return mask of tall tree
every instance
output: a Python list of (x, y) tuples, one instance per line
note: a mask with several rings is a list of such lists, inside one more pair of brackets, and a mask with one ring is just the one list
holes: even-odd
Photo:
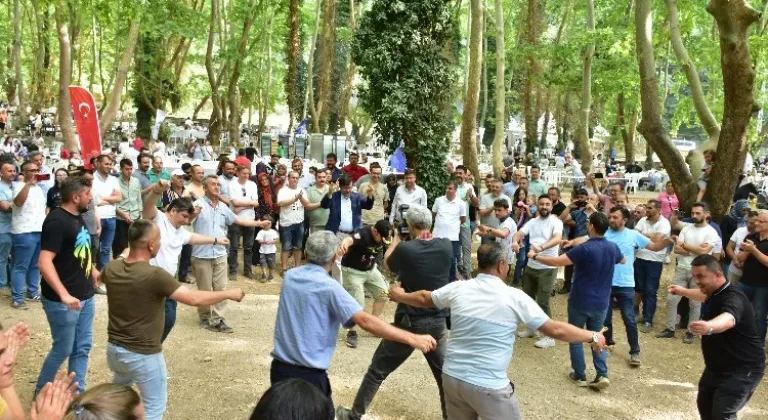
[(710, 204), (713, 217), (718, 219), (727, 214), (731, 201), (732, 193), (736, 187), (739, 179), (734, 175), (742, 172), (747, 150), (746, 134), (751, 116), (759, 109), (754, 96), (755, 73), (750, 55), (748, 29), (759, 21), (760, 15), (746, 0), (710, 0), (706, 8), (707, 12), (713, 16), (719, 31), (724, 97), (724, 109), (717, 150), (717, 161), (713, 168), (705, 198)]
[(483, 62), (482, 51), (483, 26), (484, 6), (482, 0), (471, 0), (471, 27), (469, 44), (470, 60), (466, 91), (462, 117), (461, 138), (461, 145), (464, 165), (477, 174), (478, 159), (477, 154), (477, 131), (476, 126), (481, 77), (481, 71)]
[(496, 49), (496, 79), (495, 83), (496, 91), (495, 97), (496, 101), (495, 109), (496, 113), (495, 119), (496, 123), (496, 127), (492, 149), (492, 159), (495, 176), (500, 178), (503, 169), (502, 154), (502, 145), (505, 139), (506, 115), (505, 104), (506, 100), (505, 63), (505, 38), (504, 17), (503, 0), (495, 0), (496, 32), (496, 45), (501, 47)]
[(105, 136), (115, 118), (120, 102), (124, 87), (133, 57), (138, 38), (139, 26), (138, 21), (135, 19), (130, 22), (127, 43), (120, 60), (114, 82), (112, 85), (112, 90), (105, 100), (106, 105), (100, 117), (100, 129), (102, 136)]
[(301, 0), (288, 0), (289, 5), (288, 9), (288, 21), (289, 33), (287, 38), (286, 55), (287, 68), (284, 85), (289, 115), (289, 122), (288, 131), (290, 134), (295, 119), (299, 117), (301, 102), (298, 92), (298, 76), (299, 64), (302, 59), (300, 55), (301, 49), (301, 33), (300, 8)]
[(71, 112), (69, 88), (71, 81), (72, 57), (69, 30), (66, 10), (61, 10), (66, 7), (60, 1), (56, 6), (55, 17), (58, 34), (60, 56), (59, 65), (59, 85), (57, 109), (57, 115), (65, 147), (72, 151), (79, 150), (71, 117)]
[(317, 133), (325, 131), (327, 127), (330, 102), (332, 69), (334, 50), (334, 42), (336, 33), (335, 29), (335, 4), (336, 0), (323, 0), (322, 19), (322, 30), (319, 54), (317, 81), (317, 95), (316, 102), (311, 104), (310, 110), (312, 117), (313, 131)]
[(523, 111), (525, 123), (525, 133), (526, 153), (533, 153), (537, 143), (537, 130), (538, 116), (536, 112), (535, 85), (540, 70), (536, 55), (539, 33), (539, 0), (527, 0), (526, 31), (526, 46), (528, 50), (526, 58), (526, 73), (525, 86), (523, 96)]
[[(590, 41), (583, 58), (583, 82), (579, 126), (579, 130), (576, 137), (577, 145), (580, 150), (582, 170), (585, 173), (589, 173), (592, 165), (592, 156), (591, 152), (589, 127), (590, 123), (592, 76), (592, 61), (595, 51), (595, 45), (594, 41)], [(595, 29), (595, 16), (593, 0), (586, 0), (586, 29), (588, 33), (594, 33)]]
[(636, 0), (635, 11), (636, 45), (640, 78), (642, 117), (638, 130), (643, 136), (658, 156), (667, 172), (672, 182), (683, 209), (690, 209), (696, 198), (698, 188), (694, 182), (686, 164), (683, 158), (673, 144), (662, 123), (659, 101), (659, 93), (653, 44), (653, 23), (652, 8), (653, 0)]
[(16, 117), (20, 124), (24, 124), (24, 120), (26, 115), (26, 106), (24, 84), (22, 69), (21, 47), (22, 27), (22, 17), (20, 4), (20, 0), (13, 0), (13, 25), (14, 29), (13, 42), (13, 57), (15, 74), (16, 94), (17, 99), (15, 102), (17, 106), (18, 114)]

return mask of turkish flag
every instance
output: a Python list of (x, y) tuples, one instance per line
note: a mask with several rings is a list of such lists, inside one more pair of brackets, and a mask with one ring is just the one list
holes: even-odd
[(85, 88), (78, 86), (69, 86), (70, 100), (79, 137), (81, 155), (86, 169), (92, 169), (90, 162), (92, 158), (102, 154), (101, 139), (97, 112), (94, 99), (91, 93)]

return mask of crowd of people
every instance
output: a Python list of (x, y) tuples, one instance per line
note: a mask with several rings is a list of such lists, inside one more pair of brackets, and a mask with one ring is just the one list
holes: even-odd
[[(51, 173), (39, 152), (32, 151), (18, 169), (12, 161), (0, 163), (0, 286), (11, 286), (11, 306), (17, 310), (39, 300), (49, 324), (52, 345), (35, 384), (37, 418), (79, 418), (86, 411), (101, 419), (96, 411), (115, 406), (136, 418), (162, 419), (167, 407), (168, 379), (162, 344), (175, 327), (177, 303), (197, 307), (200, 328), (217, 333), (233, 333), (225, 314), (228, 301), (242, 302), (245, 293), (229, 284), (243, 280), (270, 282), (282, 279), (269, 378), (273, 386), (260, 400), (251, 419), (279, 418), (279, 412), (314, 413), (311, 418), (361, 419), (385, 379), (402, 365), (415, 349), (423, 352), (439, 391), (444, 419), (482, 419), (521, 418), (514, 385), (507, 375), (516, 339), (536, 338), (532, 344), (542, 350), (556, 346), (556, 340), (569, 342), (571, 370), (567, 377), (578, 386), (600, 390), (610, 386), (607, 351), (614, 348), (612, 310), (619, 310), (629, 344), (628, 365), (641, 366), (639, 333), (675, 338), (682, 329), (682, 343), (691, 344), (700, 337), (706, 367), (699, 385), (698, 407), (702, 418), (731, 418), (745, 405), (764, 374), (766, 325), (768, 320), (768, 212), (752, 210), (747, 199), (739, 199), (720, 225), (712, 222), (707, 204), (698, 201), (687, 216), (680, 213), (679, 202), (671, 184), (656, 198), (632, 208), (620, 183), (603, 189), (594, 175), (586, 176), (586, 186), (573, 189), (568, 203), (558, 188), (543, 181), (541, 170), (509, 168), (501, 179), (486, 176), (484, 191), (476, 191), (473, 173), (462, 165), (451, 168), (444, 195), (429, 203), (415, 172), (405, 171), (401, 182), (377, 165), (360, 166), (358, 154), (349, 154), (349, 164), (339, 167), (336, 155), (328, 154), (324, 166), (304, 170), (304, 161), (295, 157), (289, 170), (275, 155), (255, 165), (243, 150), (234, 160), (221, 159), (217, 174), (206, 175), (201, 165), (187, 164), (171, 172), (164, 170), (162, 157), (135, 145), (92, 159), (93, 169), (72, 166)], [(346, 330), (344, 342), (350, 349), (358, 346), (358, 327), (381, 338), (350, 408), (332, 405), (328, 372), (341, 326)], [(107, 364), (114, 375), (112, 383), (85, 388), (95, 312), (94, 293), (105, 293), (108, 305)], [(12, 367), (30, 332), (23, 324), (0, 333), (0, 408), (22, 419), (25, 414), (13, 389)], [(667, 320), (654, 323), (663, 266), (674, 252), (675, 276), (667, 291)], [(550, 299), (558, 293), (568, 294), (567, 321), (553, 320)], [(588, 379), (582, 344), (590, 343), (596, 376)], [(391, 325), (380, 318), (388, 301), (398, 302)], [(557, 285), (558, 267), (566, 267), (563, 285)], [(473, 242), (479, 237), (476, 265), (472, 263)], [(67, 376), (56, 374), (68, 359)], [(370, 313), (365, 312), (366, 296), (373, 301)], [(59, 417), (40, 417), (39, 412), (56, 412)], [(115, 401), (110, 406), (98, 403), (101, 398)], [(301, 399), (307, 406), (286, 407)]]

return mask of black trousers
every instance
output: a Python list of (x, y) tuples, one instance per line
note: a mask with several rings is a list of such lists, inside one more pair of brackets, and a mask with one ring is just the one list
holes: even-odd
[(698, 410), (702, 420), (735, 420), (739, 410), (745, 406), (759, 384), (764, 374), (764, 370), (741, 372), (716, 373), (705, 369), (699, 382), (699, 389), (697, 399)]
[[(382, 339), (374, 354), (370, 365), (357, 392), (350, 415), (350, 419), (355, 420), (359, 419), (363, 416), (370, 405), (383, 381), (406, 361), (414, 351), (412, 347), (401, 343)], [(442, 369), (446, 347), (446, 319), (442, 317), (410, 318), (406, 315), (395, 315), (395, 325), (410, 332), (417, 334), (428, 334), (433, 336), (437, 342), (437, 347), (434, 351), (423, 354), (430, 368), (438, 386), (443, 418), (447, 418), (442, 381)]]
[(112, 254), (114, 260), (128, 247), (128, 231), (131, 224), (123, 220), (116, 218), (115, 234), (112, 246)]

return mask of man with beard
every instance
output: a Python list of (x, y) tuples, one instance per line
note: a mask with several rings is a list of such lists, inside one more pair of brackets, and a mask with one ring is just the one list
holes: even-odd
[[(675, 251), (677, 255), (677, 265), (672, 283), (684, 288), (691, 288), (695, 283), (691, 270), (691, 264), (695, 256), (700, 255), (712, 254), (716, 244), (721, 241), (718, 234), (709, 224), (707, 220), (709, 212), (707, 204), (703, 202), (696, 202), (691, 209), (691, 217), (693, 224), (685, 226), (678, 237), (672, 236), (675, 244)], [(667, 299), (667, 328), (655, 336), (658, 338), (674, 338), (677, 313), (677, 305), (683, 296), (670, 293)], [(698, 321), (702, 303), (693, 300), (689, 300), (689, 321)], [(683, 342), (687, 344), (693, 343), (695, 335), (689, 330), (684, 335)]]
[(94, 254), (89, 235), (81, 216), (88, 209), (91, 198), (90, 182), (80, 177), (70, 177), (61, 184), (62, 206), (49, 213), (43, 224), (39, 268), (44, 280), (41, 286), (43, 306), (52, 336), (52, 347), (42, 366), (35, 388), (35, 394), (39, 393), (46, 384), (53, 381), (62, 363), (68, 359), (69, 363), (67, 371), (75, 373), (79, 393), (85, 390), (89, 354), (92, 344), (92, 329), (95, 312), (94, 285), (99, 274), (94, 265)]
[[(666, 250), (656, 251), (656, 252), (640, 248), (637, 252), (637, 258), (634, 266), (637, 301), (642, 304), (642, 324), (639, 328), (641, 332), (646, 333), (650, 332), (657, 305), (657, 297), (663, 266), (663, 262), (666, 255)], [(671, 235), (671, 227), (669, 222), (661, 213), (661, 202), (655, 200), (649, 200), (645, 208), (646, 216), (637, 221), (636, 230), (652, 241), (659, 241)]]
[[(489, 188), (489, 192), (483, 195), (480, 200), (479, 205), (478, 216), (480, 216), (480, 223), (485, 226), (495, 229), (499, 227), (499, 222), (494, 213), (494, 204), (496, 200), (501, 199), (507, 201), (510, 208), (517, 203), (512, 203), (512, 199), (502, 193), (502, 184), (501, 180), (491, 179), (488, 184)], [(486, 243), (495, 241), (492, 237), (484, 236), (481, 239), (481, 243)]]
[[(559, 255), (559, 246), (562, 238), (563, 224), (556, 215), (551, 214), (552, 202), (548, 195), (541, 195), (538, 199), (538, 217), (530, 220), (516, 233), (513, 239), (513, 249), (516, 253), (520, 252), (521, 242), (525, 236), (529, 234), (530, 248), (536, 255), (540, 254), (544, 256), (555, 257)], [(556, 279), (557, 269), (538, 262), (534, 259), (528, 259), (523, 275), (523, 289), (527, 295), (534, 299), (545, 313), (547, 317), (551, 316), (549, 302), (554, 283)], [(534, 344), (539, 348), (549, 348), (555, 345), (555, 339), (545, 336)], [(520, 338), (530, 338), (538, 335), (538, 331), (530, 329), (517, 333)]]
[(329, 182), (336, 182), (339, 177), (342, 173), (341, 169), (338, 168), (337, 163), (337, 155), (334, 153), (329, 153), (326, 157), (326, 168), (328, 171), (329, 178)]

